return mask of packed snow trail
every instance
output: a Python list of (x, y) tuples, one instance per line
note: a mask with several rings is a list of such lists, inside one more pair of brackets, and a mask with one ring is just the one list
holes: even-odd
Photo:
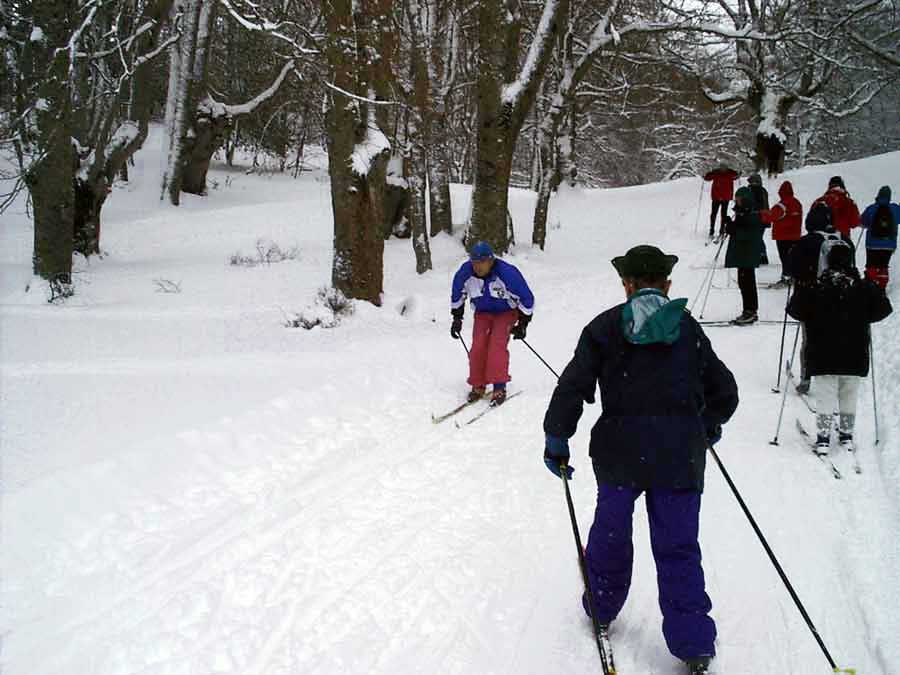
[[(282, 315), (308, 303), (330, 274), (331, 226), (327, 185), (320, 174), (298, 181), (247, 176), (176, 211), (144, 199), (139, 187), (114, 191), (104, 229), (106, 257), (79, 269), (79, 294), (65, 307), (51, 307), (22, 289), (29, 277), (29, 231), (24, 216), (0, 232), (0, 290), (3, 420), (2, 671), (7, 675), (366, 673), (597, 673), (600, 659), (580, 603), (581, 583), (561, 484), (542, 464), (542, 419), (555, 379), (525, 346), (511, 342), (513, 384), (522, 394), (470, 426), (433, 425), (430, 414), (452, 409), (466, 393), (464, 352), (449, 337), (448, 283), (464, 252), (450, 236), (432, 240), (435, 272), (417, 277), (407, 241), (387, 243), (384, 308), (362, 306), (334, 330), (284, 329)], [(862, 474), (833, 481), (790, 423), (783, 426), (780, 447), (770, 446), (781, 398), (770, 390), (777, 370), (780, 324), (707, 329), (714, 347), (739, 380), (741, 404), (717, 449), (838, 664), (868, 675), (895, 673), (900, 654), (898, 636), (900, 422), (886, 411), (900, 409), (898, 314), (875, 328), (882, 443), (874, 449), (868, 381), (861, 389), (858, 439)], [(520, 245), (510, 258), (524, 272), (538, 300), (527, 340), (558, 372), (567, 363), (583, 324), (623, 298), (610, 259), (634, 244), (651, 242), (682, 257), (673, 274), (673, 297), (693, 294), (713, 253), (694, 237), (696, 179), (634, 188), (568, 193), (554, 203), (546, 253)], [(827, 664), (713, 463), (708, 463), (702, 517), (704, 567), (719, 633), (714, 673), (826, 673)], [(633, 590), (611, 633), (618, 672), (674, 675), (683, 671), (664, 646), (643, 502), (639, 501), (634, 520), (635, 562)], [(819, 167), (789, 174), (805, 206), (840, 172), (861, 206), (900, 165), (896, 153), (836, 167)], [(592, 517), (596, 487), (587, 456), (588, 432), (600, 408), (588, 405), (573, 444), (573, 497), (584, 537)], [(300, 247), (301, 259), (252, 269), (229, 267), (226, 257), (262, 237)], [(705, 318), (732, 319), (741, 302), (725, 271), (716, 271)], [(533, 196), (515, 191), (511, 203), (520, 241), (527, 241)], [(785, 293), (760, 289), (760, 318), (781, 319)], [(785, 420), (809, 416), (800, 399), (789, 393)], [(155, 277), (182, 282), (179, 295), (154, 292)], [(456, 221), (466, 209), (467, 190), (454, 187)], [(760, 282), (775, 280), (780, 269), (775, 265), (759, 270)]]

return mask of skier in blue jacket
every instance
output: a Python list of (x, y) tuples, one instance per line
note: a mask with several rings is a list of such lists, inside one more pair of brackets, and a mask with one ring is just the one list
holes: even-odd
[(875, 202), (866, 208), (861, 217), (862, 226), (866, 229), (866, 277), (877, 283), (884, 290), (889, 280), (889, 268), (890, 260), (897, 247), (898, 233), (898, 223), (900, 223), (900, 205), (891, 202), (891, 187), (882, 185), (877, 195)]
[(506, 399), (506, 384), (510, 379), (508, 342), (511, 334), (515, 339), (524, 339), (534, 306), (534, 297), (520, 271), (513, 265), (495, 257), (492, 248), (485, 242), (478, 242), (472, 247), (469, 260), (460, 267), (453, 279), (451, 295), (451, 313), (453, 317), (450, 334), (455, 340), (460, 338), (466, 298), (471, 301), (475, 312), (471, 350), (469, 352), (469, 383), (472, 388), (468, 396), (468, 401), (475, 401), (484, 396), (487, 384), (492, 384), (491, 405), (501, 405)]
[(632, 518), (635, 500), (644, 493), (650, 528), (651, 546), (656, 563), (664, 637), (671, 653), (688, 664), (692, 673), (705, 673), (715, 652), (716, 625), (710, 616), (711, 602), (706, 592), (698, 538), (700, 509), (707, 445), (721, 438), (721, 427), (732, 415), (738, 404), (737, 386), (731, 372), (717, 357), (701, 327), (685, 310), (686, 299), (669, 300), (669, 275), (678, 258), (643, 244), (612, 260), (621, 278), (628, 300), (597, 316), (583, 330), (574, 355), (559, 379), (545, 416), (545, 464), (557, 477), (564, 468), (570, 476), (568, 439), (574, 435), (585, 402), (594, 403), (598, 384), (603, 410), (591, 433), (590, 454), (598, 487), (597, 505), (585, 552), (595, 617), (605, 631), (622, 609), (630, 587), (633, 561)]

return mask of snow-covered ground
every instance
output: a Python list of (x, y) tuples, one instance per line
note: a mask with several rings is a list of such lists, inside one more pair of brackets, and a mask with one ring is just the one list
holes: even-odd
[[(216, 169), (208, 198), (186, 196), (180, 209), (160, 205), (153, 174), (160, 162), (153, 143), (138, 155), (131, 185), (117, 186), (104, 212), (102, 258), (78, 265), (76, 297), (52, 306), (30, 275), (31, 230), (23, 206), (4, 215), (0, 236), (0, 448), (2, 452), (2, 672), (8, 675), (151, 675), (347, 673), (598, 673), (599, 658), (579, 602), (580, 582), (561, 484), (543, 466), (542, 420), (555, 378), (522, 344), (511, 344), (514, 400), (467, 428), (431, 424), (430, 414), (450, 410), (465, 394), (465, 352), (449, 338), (449, 280), (465, 254), (457, 239), (442, 235), (432, 241), (435, 271), (417, 277), (409, 240), (386, 243), (384, 307), (361, 306), (336, 329), (287, 329), (284, 317), (307, 306), (330, 277), (332, 235), (328, 181), (320, 168), (297, 180)], [(900, 349), (900, 311), (875, 328), (881, 444), (875, 448), (870, 382), (863, 383), (858, 436), (863, 473), (836, 481), (804, 446), (793, 421), (810, 415), (797, 396), (789, 395), (779, 447), (771, 446), (781, 397), (774, 394), (781, 326), (708, 329), (714, 347), (737, 376), (743, 401), (718, 450), (838, 664), (866, 675), (900, 673)], [(674, 272), (673, 295), (695, 296), (714, 251), (699, 238), (706, 226), (708, 190), (696, 226), (700, 181), (688, 180), (624, 189), (567, 193), (555, 201), (546, 253), (529, 247), (533, 194), (515, 191), (510, 202), (520, 243), (508, 258), (523, 270), (538, 300), (528, 340), (557, 371), (565, 366), (584, 323), (623, 298), (610, 258), (647, 241), (682, 257)], [(830, 673), (830, 669), (714, 464), (709, 462), (702, 518), (704, 564), (719, 631), (716, 673)], [(681, 673), (662, 640), (645, 513), (640, 505), (635, 517), (636, 558), (633, 590), (612, 634), (620, 673)], [(900, 167), (900, 153), (789, 174), (804, 206), (822, 192), (830, 175), (840, 173), (862, 208)], [(592, 516), (595, 487), (587, 456), (588, 431), (599, 410), (588, 407), (574, 441), (574, 497), (584, 534)], [(227, 264), (231, 254), (252, 255), (260, 238), (300, 252), (296, 260), (249, 268)], [(717, 271), (704, 318), (730, 318), (740, 311), (736, 284)], [(781, 319), (785, 292), (760, 290), (762, 318)], [(452, 192), (457, 223), (467, 211), (468, 190), (460, 186)], [(779, 276), (775, 263), (758, 274), (763, 283)], [(180, 293), (161, 293), (158, 280), (179, 284)], [(890, 292), (900, 309), (900, 282)]]

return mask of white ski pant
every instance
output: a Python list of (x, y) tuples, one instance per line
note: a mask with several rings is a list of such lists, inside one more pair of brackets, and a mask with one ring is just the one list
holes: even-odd
[(852, 434), (855, 421), (858, 393), (861, 378), (857, 376), (829, 375), (817, 375), (812, 378), (811, 392), (817, 414), (817, 426), (819, 434), (830, 433), (834, 411), (839, 413), (840, 430), (845, 433)]

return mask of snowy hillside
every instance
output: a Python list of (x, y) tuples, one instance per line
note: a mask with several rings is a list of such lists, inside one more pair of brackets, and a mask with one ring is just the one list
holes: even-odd
[[(409, 241), (390, 240), (385, 247), (385, 306), (362, 305), (336, 329), (288, 329), (284, 317), (304, 309), (330, 279), (332, 236), (328, 180), (320, 168), (296, 180), (215, 169), (208, 198), (186, 196), (180, 209), (160, 204), (154, 174), (160, 162), (152, 138), (126, 186), (117, 186), (105, 210), (101, 246), (107, 255), (78, 266), (77, 295), (62, 306), (50, 306), (30, 273), (31, 231), (23, 205), (4, 215), (0, 236), (0, 448), (2, 452), (2, 672), (6, 675), (273, 675), (325, 673), (598, 673), (599, 658), (579, 602), (581, 586), (561, 483), (544, 468), (542, 420), (555, 378), (522, 344), (511, 344), (512, 390), (524, 393), (467, 428), (431, 424), (430, 415), (451, 409), (467, 392), (465, 353), (449, 336), (449, 282), (465, 251), (456, 239), (442, 235), (431, 241), (435, 270), (419, 278)], [(775, 383), (781, 326), (708, 328), (714, 348), (738, 378), (742, 403), (717, 448), (838, 664), (866, 675), (900, 673), (900, 280), (900, 262), (894, 260), (891, 298), (898, 312), (874, 328), (881, 444), (874, 448), (871, 384), (861, 386), (858, 439), (863, 473), (835, 480), (805, 447), (793, 420), (810, 416), (799, 397), (789, 395), (779, 447), (771, 446), (781, 397), (770, 392)], [(515, 191), (510, 202), (520, 244), (508, 258), (522, 269), (537, 297), (528, 341), (558, 371), (566, 364), (583, 325), (624, 295), (609, 260), (637, 243), (654, 243), (677, 256), (672, 295), (694, 297), (715, 251), (699, 238), (707, 223), (708, 191), (696, 227), (700, 180), (685, 180), (636, 188), (568, 193), (554, 201), (546, 253), (529, 247), (533, 194)], [(701, 537), (708, 588), (719, 633), (714, 673), (823, 673), (831, 671), (713, 462), (707, 466)], [(641, 501), (635, 517), (635, 585), (612, 634), (620, 673), (673, 675), (682, 671), (664, 647), (645, 513)], [(838, 172), (862, 208), (900, 169), (900, 153), (788, 174), (805, 208)], [(573, 444), (574, 496), (584, 535), (592, 518), (595, 486), (587, 454), (589, 430), (600, 409), (588, 407)], [(733, 318), (741, 308), (736, 283), (722, 270), (715, 277), (705, 318)], [(234, 254), (253, 256), (259, 240), (297, 251), (297, 259), (253, 267), (228, 264)], [(760, 318), (781, 320), (785, 291), (760, 290)], [(453, 193), (457, 223), (467, 211), (468, 190), (460, 185)], [(761, 283), (777, 279), (775, 263), (759, 272)]]

